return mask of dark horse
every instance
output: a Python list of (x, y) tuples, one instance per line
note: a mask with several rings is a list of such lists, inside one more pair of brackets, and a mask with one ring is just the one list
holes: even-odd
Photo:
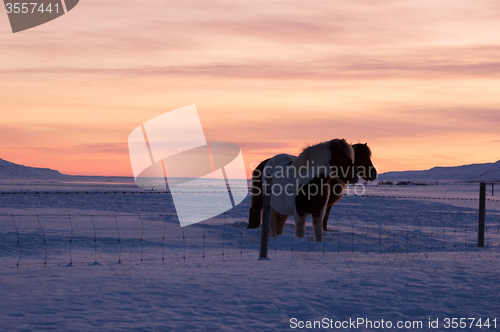
[[(254, 170), (252, 180), (252, 194), (248, 228), (260, 228), (263, 205), (263, 191), (268, 192), (263, 186), (263, 177), (272, 178), (271, 203), (269, 226), (271, 237), (281, 233), (289, 216), (293, 214), (296, 224), (296, 234), (299, 238), (304, 236), (305, 228), (305, 221), (308, 214), (312, 215), (316, 241), (322, 241), (323, 230), (322, 222), (327, 206), (329, 194), (332, 185), (337, 179), (345, 183), (357, 181), (356, 170), (354, 163), (354, 152), (352, 147), (343, 140), (337, 139), (307, 147), (298, 157), (281, 154), (264, 161)], [(276, 194), (274, 186), (279, 186), (280, 192)], [(294, 173), (293, 177), (288, 175), (290, 171)], [(302, 174), (304, 169), (307, 175)]]
[[(322, 220), (323, 231), (327, 229), (327, 223), (331, 209), (342, 197), (347, 183), (357, 181), (356, 177), (347, 178), (347, 176), (340, 174), (336, 176), (330, 176), (322, 174), (312, 179), (307, 183), (302, 185), (298, 188), (298, 192), (295, 198), (297, 234), (300, 238), (305, 220), (305, 216), (310, 213), (313, 217), (313, 223), (321, 216)], [(263, 206), (262, 181), (262, 175), (270, 159), (266, 159), (257, 166), (252, 175), (251, 205), (249, 215), (248, 228), (259, 228), (261, 223), (261, 218)], [(352, 148), (354, 152), (354, 164), (357, 175), (366, 181), (374, 181), (377, 177), (377, 172), (371, 161), (371, 151), (366, 144), (353, 144)], [(270, 228), (272, 237), (281, 234), (289, 215), (280, 213), (274, 209), (271, 209)], [(314, 186), (314, 192), (311, 191)], [(319, 188), (323, 189), (318, 191)]]
[[(355, 155), (355, 164), (358, 176), (367, 182), (376, 180), (377, 176), (377, 172), (371, 161), (371, 151), (366, 142), (365, 144), (356, 144), (352, 145)], [(327, 225), (331, 209), (343, 196), (346, 184), (345, 182), (337, 178), (332, 180), (331, 190), (327, 206), (323, 220), (323, 230), (327, 231)]]

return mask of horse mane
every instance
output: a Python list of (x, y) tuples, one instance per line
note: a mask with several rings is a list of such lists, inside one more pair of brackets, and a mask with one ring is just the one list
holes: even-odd
[(318, 144), (307, 146), (309, 147), (304, 148), (294, 163), (294, 166), (299, 167), (304, 166), (308, 166), (308, 163), (312, 161), (318, 166), (327, 166), (332, 158), (330, 144), (336, 144), (339, 146), (341, 153), (346, 153), (348, 157), (352, 160), (354, 160), (354, 152), (352, 147), (345, 140), (337, 139), (332, 140), (318, 143)]

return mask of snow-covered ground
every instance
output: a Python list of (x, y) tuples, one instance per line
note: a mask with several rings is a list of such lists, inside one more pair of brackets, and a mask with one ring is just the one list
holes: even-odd
[[(282, 235), (269, 243), (269, 260), (258, 260), (260, 231), (245, 229), (250, 197), (231, 211), (203, 223), (179, 228), (172, 202), (167, 194), (140, 192), (129, 179), (83, 178), (77, 180), (1, 181), (0, 200), (0, 330), (76, 330), (243, 331), (259, 331), (292, 330), (295, 321), (321, 321), (325, 318), (332, 324), (361, 318), (371, 320), (373, 324), (390, 321), (395, 329), (398, 322), (421, 321), (423, 328), (403, 328), (404, 331), (446, 330), (446, 318), (467, 318), (467, 330), (489, 330), (470, 325), (471, 318), (500, 322), (500, 301), (498, 294), (500, 279), (500, 202), (487, 201), (485, 248), (477, 248), (477, 201), (372, 197), (381, 196), (446, 198), (478, 198), (478, 185), (450, 184), (435, 186), (369, 186), (366, 192), (370, 197), (344, 197), (332, 211), (324, 242), (314, 243), (310, 223), (304, 240), (294, 237), (292, 219)], [(340, 330), (366, 331), (373, 330), (365, 325), (349, 326)], [(429, 320), (439, 319), (439, 329), (429, 329)]]
[(500, 160), (493, 163), (474, 164), (450, 167), (434, 167), (428, 170), (416, 171), (393, 171), (380, 174), (379, 179), (384, 180), (435, 180), (477, 180), (490, 181), (495, 180), (499, 183), (500, 175)]

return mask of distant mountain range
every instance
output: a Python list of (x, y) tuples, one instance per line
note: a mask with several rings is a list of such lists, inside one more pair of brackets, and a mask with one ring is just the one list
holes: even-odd
[[(435, 167), (428, 170), (416, 171), (395, 171), (379, 174), (378, 180), (418, 180), (422, 181), (443, 180), (484, 180), (488, 181), (495, 180), (500, 180), (500, 160), (494, 163), (475, 164), (451, 167)], [(0, 159), (0, 179), (57, 179), (71, 176), (63, 174), (56, 170), (45, 168), (38, 168), (25, 166), (13, 163)]]
[(58, 171), (46, 168), (39, 168), (31, 167), (20, 165), (13, 163), (0, 159), (0, 179), (55, 179), (60, 178), (69, 177), (69, 175), (64, 175)]
[(381, 180), (483, 180), (487, 181), (496, 180), (500, 180), (500, 160), (494, 163), (475, 164), (451, 167), (435, 167), (428, 170), (418, 171), (397, 171), (383, 173), (379, 175), (378, 179)]

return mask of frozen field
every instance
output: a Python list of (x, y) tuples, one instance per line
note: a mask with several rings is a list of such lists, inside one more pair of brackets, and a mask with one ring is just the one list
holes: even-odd
[[(403, 331), (447, 330), (445, 318), (475, 318), (473, 327), (469, 319), (465, 331), (488, 330), (475, 325), (480, 317), (483, 324), (489, 317), (490, 330), (494, 330), (493, 319), (500, 325), (500, 302), (498, 295), (500, 280), (500, 202), (487, 201), (485, 248), (477, 248), (477, 205), (478, 184), (442, 184), (435, 186), (373, 186), (366, 189), (367, 197), (344, 197), (332, 211), (324, 243), (313, 243), (310, 224), (305, 240), (293, 236), (293, 220), (289, 220), (284, 234), (269, 243), (269, 261), (257, 261), (260, 230), (246, 230), (249, 197), (234, 209), (216, 218), (180, 229), (171, 200), (165, 193), (140, 193), (129, 179), (83, 178), (78, 183), (39, 181), (1, 181), (0, 189), (0, 207), (0, 328), (7, 331), (18, 330), (95, 330), (223, 331), (292, 330), (290, 321), (321, 321), (324, 317), (334, 323), (364, 318), (373, 322), (390, 321), (393, 328), (381, 327), (372, 330), (394, 330), (398, 322), (417, 324)], [(386, 198), (377, 196), (462, 198), (455, 200)], [(355, 328), (351, 325), (340, 330), (366, 331), (371, 327), (361, 324)], [(439, 329), (429, 328), (429, 320), (439, 319)]]

